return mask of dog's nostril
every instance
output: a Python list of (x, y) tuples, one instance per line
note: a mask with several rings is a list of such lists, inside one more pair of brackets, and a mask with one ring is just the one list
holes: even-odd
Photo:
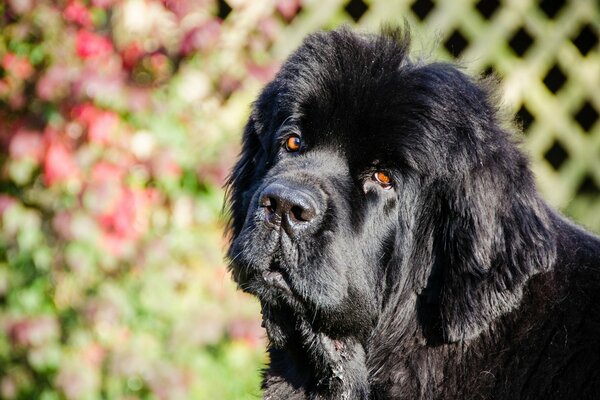
[(297, 206), (292, 206), (290, 210), (290, 218), (291, 216), (292, 220), (301, 221), (305, 221), (303, 217), (302, 216), (303, 210), (301, 207)]
[(264, 208), (270, 213), (275, 213), (277, 208), (277, 203), (275, 199), (267, 196), (263, 196), (260, 200), (259, 205)]
[(290, 211), (290, 217), (296, 221), (301, 222), (308, 222), (314, 218), (315, 216), (315, 211), (314, 209), (310, 207), (308, 208), (304, 208), (300, 206), (293, 206)]
[(268, 212), (271, 213), (276, 213), (277, 207), (277, 202), (276, 200), (272, 198), (268, 198), (268, 204), (265, 206)]

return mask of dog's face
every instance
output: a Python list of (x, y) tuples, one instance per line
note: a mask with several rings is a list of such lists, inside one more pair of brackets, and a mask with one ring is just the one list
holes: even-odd
[(232, 244), (230, 256), (234, 261), (236, 279), (243, 289), (255, 294), (269, 307), (291, 307), (308, 318), (312, 317), (315, 324), (332, 335), (342, 334), (372, 325), (376, 307), (375, 288), (380, 267), (388, 261), (394, 232), (397, 202), (390, 176), (392, 169), (381, 171), (382, 163), (376, 160), (363, 164), (365, 154), (355, 161), (349, 161), (348, 155), (338, 154), (342, 147), (335, 147), (316, 132), (305, 129), (301, 123), (288, 121), (266, 142), (273, 152), (263, 179), (247, 193), (248, 207), (243, 228)]
[[(242, 289), (258, 296), (263, 306), (263, 313), (270, 340), (281, 347), (300, 320), (308, 321), (313, 329), (333, 337), (353, 336), (364, 339), (374, 327), (383, 306), (393, 292), (431, 297), (430, 301), (442, 303), (462, 288), (439, 283), (440, 276), (452, 280), (452, 271), (436, 272), (478, 243), (456, 250), (448, 243), (450, 235), (481, 241), (482, 248), (460, 274), (484, 275), (491, 266), (483, 265), (501, 243), (491, 243), (495, 223), (501, 221), (509, 201), (500, 195), (506, 178), (493, 178), (494, 163), (515, 165), (516, 174), (527, 166), (517, 152), (504, 152), (505, 134), (496, 127), (494, 111), (488, 106), (486, 93), (462, 73), (445, 64), (418, 65), (407, 60), (407, 41), (397, 35), (359, 36), (344, 30), (310, 36), (258, 98), (244, 134), (244, 148), (229, 182), (232, 242), (229, 253), (234, 278)], [(477, 321), (495, 317), (482, 312), (481, 316), (462, 316), (462, 299), (449, 298), (444, 305), (466, 319), (449, 328), (449, 335), (466, 336), (464, 329), (474, 331)], [(484, 302), (496, 301), (475, 287), (471, 307), (485, 296)], [(503, 149), (503, 159), (494, 160), (498, 153), (493, 149)], [(514, 278), (526, 272), (511, 271)], [(497, 300), (510, 305), (510, 298)]]
[[(368, 72), (363, 65), (340, 65), (337, 71), (327, 64), (332, 60), (318, 60), (324, 53), (304, 54), (316, 58), (306, 62), (290, 60), (263, 94), (249, 123), (246, 140), (256, 142), (256, 154), (252, 154), (254, 166), (246, 185), (236, 185), (234, 239), (229, 253), (235, 278), (243, 289), (257, 295), (267, 307), (290, 307), (312, 319), (317, 326), (333, 336), (368, 329), (375, 322), (382, 272), (392, 254), (398, 220), (398, 199), (403, 190), (403, 171), (397, 144), (402, 126), (393, 92), (400, 83), (397, 74), (377, 72), (378, 65)], [(321, 84), (312, 85), (312, 79), (322, 80)]]

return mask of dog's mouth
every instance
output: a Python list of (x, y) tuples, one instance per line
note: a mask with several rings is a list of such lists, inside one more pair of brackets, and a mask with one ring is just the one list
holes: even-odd
[(262, 278), (266, 286), (274, 289), (279, 290), (291, 295), (292, 293), (291, 289), (285, 278), (283, 273), (276, 266), (270, 268), (262, 273)]
[(273, 234), (269, 237), (271, 245), (271, 254), (265, 258), (268, 260), (268, 266), (259, 272), (259, 279), (266, 288), (275, 290), (275, 291), (289, 295), (293, 295), (290, 282), (291, 278), (289, 274), (290, 255), (297, 251), (291, 239), (286, 233), (282, 230)]

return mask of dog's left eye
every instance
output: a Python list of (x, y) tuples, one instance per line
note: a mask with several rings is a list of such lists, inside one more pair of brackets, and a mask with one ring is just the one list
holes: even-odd
[(382, 188), (386, 189), (390, 189), (392, 186), (392, 182), (391, 178), (389, 174), (383, 171), (376, 171), (373, 175), (373, 179), (382, 186)]
[(301, 149), (302, 142), (301, 138), (297, 135), (293, 134), (286, 139), (284, 146), (287, 152), (297, 152)]

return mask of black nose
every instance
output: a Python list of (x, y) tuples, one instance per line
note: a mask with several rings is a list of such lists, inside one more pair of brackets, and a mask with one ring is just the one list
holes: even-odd
[(259, 205), (265, 209), (265, 220), (268, 226), (272, 228), (276, 228), (281, 225), (288, 235), (293, 236), (297, 234), (310, 226), (313, 226), (319, 213), (317, 203), (314, 197), (306, 191), (281, 184), (273, 183), (266, 187), (261, 194), (259, 201)]

